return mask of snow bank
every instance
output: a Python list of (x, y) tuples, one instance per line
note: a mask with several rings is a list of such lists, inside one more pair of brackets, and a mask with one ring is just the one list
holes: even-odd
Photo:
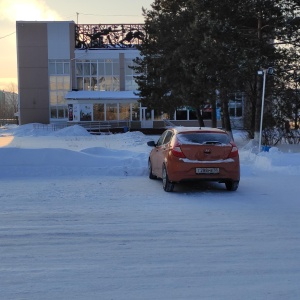
[[(122, 176), (147, 176), (147, 160), (151, 147), (147, 146), (147, 141), (152, 140), (156, 141), (159, 136), (147, 136), (140, 132), (130, 132), (97, 136), (89, 134), (86, 129), (77, 125), (71, 126), (55, 131), (48, 126), (40, 124), (30, 124), (19, 126), (8, 126), (0, 129), (0, 136), (4, 137), (10, 135), (12, 139), (0, 149), (0, 166), (2, 170), (2, 176), (43, 176), (50, 176), (76, 174)], [(283, 152), (277, 147), (272, 147), (269, 152), (263, 152), (257, 153), (256, 145), (251, 141), (247, 140), (247, 135), (241, 131), (234, 131), (235, 141), (239, 148), (242, 176), (252, 176), (258, 173), (267, 172), (275, 172), (283, 175), (300, 175), (300, 152)]]

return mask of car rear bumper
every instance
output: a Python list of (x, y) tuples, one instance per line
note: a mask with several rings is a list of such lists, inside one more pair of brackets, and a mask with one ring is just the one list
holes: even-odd
[[(216, 162), (194, 163), (196, 162), (191, 163), (180, 160), (174, 161), (169, 161), (167, 168), (168, 176), (170, 181), (175, 182), (194, 180), (220, 181), (220, 182), (228, 180), (239, 181), (240, 179), (240, 167), (239, 160), (235, 159), (230, 162), (227, 161), (223, 163), (219, 162), (221, 161)], [(215, 174), (196, 174), (196, 168), (219, 168), (219, 173)]]

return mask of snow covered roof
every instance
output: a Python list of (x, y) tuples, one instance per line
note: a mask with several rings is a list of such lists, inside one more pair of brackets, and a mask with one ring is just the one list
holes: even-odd
[(135, 95), (135, 91), (113, 91), (115, 92), (107, 91), (70, 91), (65, 95), (65, 99), (68, 100), (82, 100), (86, 99), (99, 100), (122, 99), (131, 99), (138, 100), (139, 96)]

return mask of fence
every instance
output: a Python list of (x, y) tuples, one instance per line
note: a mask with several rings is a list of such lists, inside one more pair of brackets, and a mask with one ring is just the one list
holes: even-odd
[(44, 124), (36, 123), (38, 124), (33, 124), (34, 129), (40, 129), (52, 131), (56, 131), (70, 126), (78, 125), (86, 129), (87, 131), (92, 132), (109, 132), (111, 128), (112, 129), (116, 129), (119, 128), (123, 131), (125, 131), (129, 130), (130, 125), (128, 121), (107, 121), (103, 122), (99, 121), (100, 122), (93, 121), (95, 122), (87, 122), (69, 123), (65, 122), (59, 123)]
[(8, 119), (0, 119), (0, 126), (3, 126), (9, 124), (16, 124), (17, 126), (18, 122), (18, 119), (16, 118), (12, 118)]

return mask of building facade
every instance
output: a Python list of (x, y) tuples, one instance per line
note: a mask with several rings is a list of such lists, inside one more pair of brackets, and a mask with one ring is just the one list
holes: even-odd
[(158, 112), (142, 107), (136, 94), (137, 86), (132, 68), (134, 61), (140, 54), (136, 47), (143, 40), (144, 34), (142, 24), (87, 24), (79, 25), (72, 21), (35, 22), (29, 21), (16, 21), (17, 43), (18, 84), (19, 104), (19, 124), (34, 123), (41, 123), (46, 124), (55, 123), (74, 124), (92, 122), (109, 123), (113, 122), (132, 127), (141, 128), (164, 127), (164, 119), (169, 119), (176, 124), (197, 126), (198, 122), (194, 111), (187, 108), (178, 109), (173, 116), (167, 116), (162, 112)]
[(30, 22), (18, 21), (16, 25), (17, 29), (17, 56), (18, 62), (19, 108), (20, 124), (32, 123), (75, 122), (96, 121), (139, 120), (140, 112), (138, 98), (134, 92), (137, 87), (133, 77), (133, 71), (129, 68), (139, 53), (135, 46), (142, 33), (139, 29), (140, 25), (77, 25), (73, 22)]

